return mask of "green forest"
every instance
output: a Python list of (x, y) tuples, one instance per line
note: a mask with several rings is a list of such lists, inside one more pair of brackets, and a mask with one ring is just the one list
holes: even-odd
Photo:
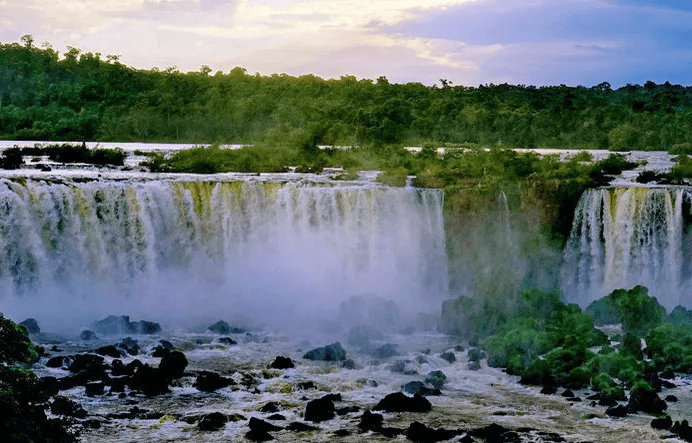
[(0, 44), (0, 138), (22, 140), (66, 140), (213, 143), (254, 143), (264, 139), (308, 134), (319, 145), (363, 146), (392, 144), (420, 146), (425, 143), (493, 146), (628, 150), (690, 150), (692, 139), (692, 87), (651, 82), (612, 89), (607, 81), (591, 87), (502, 85), (460, 86), (440, 78), (440, 86), (426, 86), (420, 83), (392, 84), (384, 76), (374, 80), (345, 75), (338, 79), (323, 79), (313, 75), (291, 76), (285, 74), (253, 75), (239, 66), (225, 73), (202, 66), (198, 72), (183, 73), (174, 68), (142, 70), (123, 65), (116, 56), (87, 52), (71, 47), (61, 54), (46, 43), (37, 48), (31, 35), (24, 35), (19, 42)]

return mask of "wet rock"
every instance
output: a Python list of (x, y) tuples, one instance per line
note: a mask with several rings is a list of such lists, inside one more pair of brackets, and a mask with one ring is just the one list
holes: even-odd
[(651, 427), (655, 429), (664, 430), (668, 430), (672, 428), (673, 424), (672, 420), (670, 416), (666, 415), (665, 417), (656, 418), (651, 421)]
[(372, 409), (378, 411), (380, 410), (388, 412), (429, 412), (431, 409), (431, 403), (426, 398), (419, 394), (414, 394), (414, 396), (410, 397), (400, 392), (385, 395), (385, 397)]
[(222, 320), (220, 320), (213, 324), (208, 327), (207, 330), (219, 334), (227, 334), (231, 333), (231, 329), (230, 325), (226, 322)]
[(414, 421), (409, 427), (406, 432), (407, 439), (417, 443), (435, 443), (437, 442), (451, 439), (463, 433), (463, 431), (447, 430), (441, 428), (437, 429), (427, 427), (420, 422)]
[(556, 393), (557, 392), (557, 388), (556, 386), (548, 385), (547, 386), (543, 386), (540, 392), (541, 394), (548, 395), (552, 395)]
[(356, 369), (356, 365), (354, 360), (350, 359), (347, 359), (341, 362), (341, 366), (343, 369), (354, 370)]
[(334, 432), (334, 436), (339, 437), (344, 437), (350, 435), (351, 435), (351, 431), (350, 431), (346, 429), (339, 429)]
[(478, 361), (485, 357), (484, 356), (482, 352), (477, 347), (473, 347), (468, 350), (468, 351), (467, 355), (470, 362)]
[(640, 411), (656, 415), (660, 415), (667, 409), (667, 405), (664, 400), (662, 400), (654, 390), (648, 386), (644, 385), (635, 385), (630, 391), (630, 397), (628, 407), (631, 411)]
[(440, 358), (441, 358), (451, 364), (452, 362), (453, 364), (456, 360), (455, 354), (453, 352), (449, 351), (441, 354), (440, 353)]
[(331, 397), (329, 395), (318, 399), (307, 402), (304, 418), (306, 421), (319, 422), (329, 420), (335, 417), (335, 406)]
[(85, 341), (90, 341), (97, 340), (98, 338), (96, 334), (93, 331), (89, 330), (85, 330), (80, 333), (79, 338), (80, 340)]
[(219, 389), (236, 384), (231, 378), (224, 377), (217, 373), (209, 371), (200, 371), (193, 386), (203, 392), (213, 392)]
[(278, 403), (271, 401), (270, 401), (260, 408), (260, 412), (267, 413), (275, 413), (280, 411), (280, 408)]
[(481, 367), (480, 361), (471, 361), (467, 363), (467, 369), (469, 370), (476, 371), (482, 368)]
[(402, 386), (402, 391), (403, 391), (409, 394), (419, 394), (425, 396), (433, 395), (434, 396), (441, 395), (441, 391), (438, 389), (432, 389), (426, 386), (423, 382), (417, 381), (413, 381), (407, 383)]
[(158, 368), (161, 375), (169, 380), (180, 378), (183, 374), (188, 362), (184, 354), (180, 351), (172, 351), (162, 358)]
[(83, 370), (92, 368), (105, 369), (103, 365), (105, 359), (101, 356), (92, 354), (77, 354), (73, 356), (73, 360), (68, 369), (70, 372), (75, 373), (79, 372)]
[(368, 325), (358, 325), (350, 328), (348, 332), (347, 343), (350, 345), (364, 348), (370, 346), (370, 342), (373, 341), (383, 340), (383, 333), (376, 327)]
[(104, 383), (102, 382), (90, 382), (85, 384), (85, 393), (88, 397), (99, 396), (104, 394)]
[(149, 334), (147, 335), (155, 334), (161, 332), (161, 328), (159, 324), (154, 322), (142, 320), (133, 324), (136, 333), (143, 334)]
[(245, 436), (246, 439), (255, 442), (262, 442), (274, 440), (274, 437), (266, 431), (256, 430), (251, 430), (246, 433)]
[(398, 351), (396, 350), (397, 345), (389, 343), (378, 348), (373, 351), (373, 356), (377, 358), (383, 359), (388, 358), (399, 355)]
[(620, 418), (626, 417), (629, 411), (629, 410), (626, 406), (622, 405), (618, 405), (616, 406), (612, 406), (607, 408), (605, 412), (608, 416)]
[(277, 356), (274, 361), (270, 364), (270, 367), (274, 369), (285, 369), (294, 368), (294, 364), (292, 360), (288, 357), (281, 356)]
[(53, 400), (50, 405), (50, 409), (53, 414), (78, 418), (83, 418), (87, 416), (87, 412), (83, 409), (81, 405), (73, 400), (63, 396), (55, 396)]
[(442, 371), (437, 370), (429, 373), (426, 377), (425, 382), (431, 385), (436, 389), (441, 389), (445, 382), (447, 377), (445, 375)]
[(71, 363), (71, 359), (69, 357), (63, 356), (55, 356), (50, 358), (46, 361), (45, 366), (51, 368), (62, 368), (63, 366), (67, 366)]
[(665, 397), (665, 401), (668, 402), (677, 402), (678, 400), (678, 398), (674, 395), (669, 395)]
[(147, 396), (156, 396), (170, 392), (168, 385), (169, 381), (167, 378), (163, 377), (158, 368), (153, 368), (147, 364), (144, 364), (143, 366), (136, 368), (135, 372), (130, 378), (129, 384), (131, 389), (140, 390)]
[(249, 426), (251, 430), (260, 431), (270, 432), (279, 431), (284, 428), (279, 427), (261, 419), (255, 417), (251, 417), (249, 422)]
[(315, 361), (342, 361), (346, 359), (346, 351), (344, 350), (339, 342), (335, 342), (335, 343), (308, 351), (302, 358)]
[(683, 420), (680, 422), (676, 421), (671, 428), (670, 431), (677, 435), (683, 440), (687, 442), (692, 442), (692, 427), (690, 427), (687, 420)]
[(117, 346), (123, 349), (130, 355), (135, 356), (139, 354), (140, 348), (137, 341), (129, 337), (124, 338)]
[(563, 397), (573, 397), (575, 396), (573, 391), (569, 389), (567, 389), (563, 391), (561, 395)]
[(154, 334), (160, 332), (162, 327), (157, 323), (143, 320), (138, 322), (131, 322), (129, 316), (122, 315), (122, 316), (111, 315), (94, 323), (93, 327), (96, 332), (104, 335), (123, 334)]
[(305, 390), (316, 389), (316, 385), (312, 381), (308, 381), (306, 382), (301, 382), (297, 383), (296, 388), (299, 390)]
[(343, 416), (348, 414), (360, 412), (361, 408), (357, 406), (346, 406), (348, 407), (338, 408), (336, 410), (336, 414), (339, 416)]
[(94, 352), (100, 355), (115, 358), (119, 358), (123, 356), (122, 351), (113, 345), (108, 345), (97, 348)]
[(36, 334), (40, 333), (40, 328), (37, 321), (33, 318), (29, 318), (19, 323), (19, 325), (24, 326), (29, 334)]
[(399, 360), (394, 362), (390, 368), (391, 371), (395, 373), (400, 373), (406, 375), (414, 375), (418, 374), (416, 370), (408, 367), (408, 362), (403, 360)]
[(285, 416), (281, 414), (276, 413), (267, 417), (268, 420), (279, 421), (287, 420)]
[(216, 431), (222, 429), (228, 421), (226, 416), (219, 412), (212, 412), (214, 413), (207, 414), (200, 420), (198, 424), (198, 428), (203, 431)]
[(100, 420), (94, 419), (90, 419), (82, 421), (82, 425), (84, 428), (91, 429), (100, 429), (102, 425)]
[(482, 438), (485, 442), (504, 443), (517, 443), (521, 441), (519, 435), (514, 431), (494, 423), (484, 427), (475, 429), (468, 432), (470, 436)]
[(374, 413), (367, 409), (362, 415), (360, 423), (358, 424), (358, 428), (363, 432), (373, 431), (378, 432), (382, 428), (383, 418), (381, 414)]
[(230, 337), (222, 337), (218, 340), (222, 343), (223, 343), (227, 345), (236, 345), (237, 343), (237, 341), (236, 341)]
[(320, 428), (313, 426), (300, 422), (292, 422), (292, 423), (288, 425), (285, 429), (290, 431), (297, 432), (305, 432), (317, 430)]
[(40, 381), (40, 385), (37, 386), (37, 390), (38, 389), (45, 393), (49, 397), (57, 395), (59, 391), (59, 383), (57, 378), (53, 376), (44, 376), (46, 377), (41, 377)]

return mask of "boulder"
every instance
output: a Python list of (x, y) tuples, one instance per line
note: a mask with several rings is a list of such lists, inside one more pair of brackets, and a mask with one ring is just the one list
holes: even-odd
[(305, 432), (314, 431), (320, 429), (317, 427), (313, 426), (300, 422), (292, 422), (292, 423), (288, 425), (285, 429), (290, 431), (297, 432)]
[(159, 333), (161, 329), (160, 325), (157, 323), (149, 321), (142, 320), (132, 324), (136, 332), (140, 334), (147, 334), (149, 335)]
[(50, 409), (53, 414), (78, 418), (83, 418), (87, 416), (87, 412), (83, 409), (81, 405), (73, 400), (63, 396), (56, 396), (53, 400), (50, 405)]
[(415, 420), (409, 427), (406, 432), (407, 439), (417, 443), (434, 443), (446, 440), (449, 440), (463, 433), (463, 431), (439, 429), (430, 428)]
[(168, 380), (180, 378), (183, 374), (188, 362), (182, 351), (172, 351), (162, 358), (158, 368), (160, 374)]
[(249, 423), (249, 428), (252, 430), (264, 431), (269, 432), (279, 431), (284, 429), (280, 427), (272, 424), (264, 420), (255, 417), (251, 417)]
[(63, 356), (55, 356), (50, 358), (46, 361), (45, 366), (51, 368), (60, 368), (64, 366), (68, 365), (71, 363), (71, 359), (69, 357)]
[(629, 411), (628, 407), (627, 407), (623, 405), (619, 405), (615, 406), (612, 406), (607, 408), (605, 412), (606, 415), (613, 417), (621, 418), (626, 417)]
[(129, 378), (129, 385), (131, 389), (140, 390), (146, 395), (151, 397), (164, 394), (170, 392), (168, 386), (169, 380), (161, 375), (158, 368), (153, 368), (147, 364), (141, 366), (136, 368), (133, 375)]
[(437, 371), (432, 371), (426, 376), (425, 382), (431, 385), (436, 389), (441, 389), (445, 382), (447, 377), (445, 375), (442, 371), (436, 370)]
[(425, 396), (432, 395), (436, 396), (441, 395), (441, 391), (438, 389), (432, 389), (426, 386), (423, 382), (417, 381), (411, 381), (402, 386), (403, 391), (409, 394), (419, 394)]
[(111, 315), (94, 323), (92, 328), (96, 331), (94, 332), (106, 335), (115, 334), (131, 334), (137, 331), (131, 322), (129, 316), (121, 316)]
[(452, 362), (453, 364), (456, 360), (455, 354), (453, 352), (449, 351), (441, 354), (440, 353), (440, 358), (441, 358), (451, 364)]
[(645, 383), (637, 383), (630, 391), (630, 397), (628, 407), (631, 411), (640, 411), (655, 415), (661, 415), (667, 409), (667, 405), (649, 385)]
[(281, 356), (277, 356), (274, 361), (270, 364), (270, 367), (274, 369), (285, 369), (294, 368), (294, 364), (292, 360), (288, 357)]
[(335, 417), (335, 406), (331, 397), (330, 396), (326, 396), (319, 399), (313, 400), (307, 403), (304, 418), (306, 421), (319, 422), (329, 420)]
[(415, 394), (412, 398), (400, 392), (385, 395), (385, 397), (372, 409), (377, 411), (382, 410), (388, 412), (429, 412), (432, 408), (430, 402), (420, 394)]
[(202, 371), (198, 373), (197, 378), (193, 386), (203, 392), (212, 392), (225, 387), (236, 384), (231, 378), (224, 377), (217, 373), (209, 371)]
[(494, 423), (485, 427), (479, 428), (469, 431), (469, 435), (481, 438), (487, 442), (517, 442), (521, 441), (519, 436), (516, 432)]
[(358, 428), (363, 432), (373, 431), (378, 432), (382, 428), (383, 418), (382, 414), (377, 414), (367, 410), (362, 415), (360, 423), (358, 424)]
[(97, 382), (90, 382), (86, 383), (85, 388), (85, 394), (89, 397), (91, 397), (104, 394), (104, 383), (99, 381)]
[(265, 413), (275, 413), (280, 411), (280, 408), (278, 403), (271, 401), (270, 401), (260, 408), (260, 412)]
[(126, 337), (117, 345), (126, 351), (130, 355), (135, 356), (139, 354), (140, 348), (138, 344), (137, 340), (135, 340), (130, 337)]
[(339, 342), (335, 342), (335, 343), (308, 351), (303, 357), (304, 359), (320, 361), (342, 361), (346, 359), (346, 351), (344, 350)]
[(356, 364), (354, 360), (350, 359), (346, 359), (341, 362), (341, 367), (345, 369), (353, 370), (356, 369)]
[(218, 340), (222, 343), (223, 343), (227, 345), (236, 345), (237, 343), (237, 341), (236, 341), (230, 337), (222, 337)]
[(115, 346), (113, 345), (108, 345), (96, 349), (95, 352), (96, 353), (103, 356), (106, 356), (114, 358), (119, 358), (123, 356), (123, 352)]
[(223, 334), (225, 335), (231, 333), (231, 328), (229, 324), (222, 320), (220, 320), (213, 324), (208, 327), (207, 330), (219, 334)]
[(29, 318), (19, 323), (19, 325), (24, 326), (29, 334), (36, 334), (40, 333), (40, 328), (38, 324), (37, 320), (36, 320), (32, 318)]
[(664, 430), (668, 430), (672, 428), (673, 424), (672, 420), (670, 416), (666, 415), (665, 417), (658, 418), (654, 418), (651, 422), (651, 427), (655, 429)]
[(219, 412), (214, 412), (205, 415), (198, 424), (198, 428), (203, 431), (216, 431), (222, 429), (228, 421), (227, 417), (223, 414)]
[(80, 333), (79, 338), (80, 340), (85, 341), (90, 341), (97, 340), (98, 338), (94, 332), (90, 330), (85, 330)]

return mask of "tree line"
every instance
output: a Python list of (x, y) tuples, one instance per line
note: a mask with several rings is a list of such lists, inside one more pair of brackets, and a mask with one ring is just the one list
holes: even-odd
[(325, 79), (312, 75), (292, 76), (284, 74), (252, 75), (239, 66), (226, 73), (202, 66), (198, 72), (181, 72), (175, 68), (142, 70), (123, 65), (116, 56), (85, 52), (71, 46), (61, 55), (46, 42), (38, 48), (29, 34), (17, 42), (0, 44), (0, 137), (7, 139), (129, 141), (204, 143), (252, 143), (302, 131), (318, 144), (346, 146), (448, 144), (473, 143), (481, 146), (536, 147), (584, 149), (692, 151), (692, 86), (650, 83), (613, 88), (606, 82), (591, 87), (502, 85), (459, 86), (441, 78), (441, 86), (426, 86), (420, 83), (392, 84), (384, 76), (374, 80), (345, 75), (338, 79)]

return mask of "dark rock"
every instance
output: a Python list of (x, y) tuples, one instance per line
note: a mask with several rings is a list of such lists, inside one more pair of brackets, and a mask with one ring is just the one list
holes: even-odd
[(356, 369), (356, 365), (354, 360), (350, 359), (347, 359), (343, 361), (342, 360), (341, 367), (345, 369), (352, 370)]
[(120, 316), (112, 315), (93, 323), (94, 332), (106, 335), (111, 334), (128, 334), (135, 333), (136, 329), (130, 321), (129, 316)]
[(415, 394), (412, 398), (400, 392), (385, 395), (385, 397), (372, 409), (377, 411), (382, 410), (388, 412), (429, 412), (431, 409), (431, 405), (429, 401), (420, 394)]
[(274, 369), (285, 369), (294, 368), (294, 364), (292, 360), (288, 357), (281, 356), (277, 356), (273, 362), (271, 363), (270, 367)]
[(467, 369), (470, 370), (475, 371), (481, 369), (481, 366), (480, 361), (471, 361), (467, 363)]
[(216, 431), (222, 429), (228, 421), (226, 416), (219, 412), (213, 412), (205, 415), (199, 423), (198, 428), (203, 431)]
[(468, 350), (467, 356), (468, 354), (468, 359), (470, 362), (482, 360), (482, 353), (478, 348), (474, 347), (473, 347)]
[(389, 358), (393, 356), (400, 355), (396, 349), (396, 345), (389, 343), (378, 348), (373, 351), (373, 356), (380, 359)]
[(71, 373), (77, 373), (84, 370), (99, 371), (99, 372), (105, 370), (104, 362), (104, 358), (102, 356), (91, 354), (77, 354), (73, 356), (73, 360), (68, 369)]
[(449, 351), (450, 352), (447, 352), (440, 354), (440, 358), (441, 358), (451, 364), (452, 362), (453, 364), (456, 360), (455, 354), (453, 352)]
[(561, 395), (563, 397), (574, 397), (574, 393), (572, 390), (568, 389), (565, 389)]
[(142, 320), (136, 323), (132, 323), (136, 333), (143, 334), (147, 334), (149, 335), (159, 333), (161, 329), (160, 325), (157, 323), (149, 321)]
[(410, 369), (407, 364), (410, 362), (402, 360), (397, 360), (391, 365), (390, 370), (395, 373), (400, 373), (406, 375), (417, 375), (417, 371), (414, 369)]
[(347, 342), (349, 345), (361, 347), (368, 347), (373, 340), (383, 340), (383, 333), (376, 327), (368, 325), (358, 325), (350, 328), (348, 332)]
[(157, 358), (161, 358), (167, 355), (171, 352), (171, 349), (169, 349), (160, 345), (157, 345), (154, 349), (152, 353), (152, 356)]
[(630, 397), (628, 407), (631, 411), (640, 411), (656, 415), (660, 415), (667, 409), (667, 405), (649, 386), (639, 386), (635, 385), (630, 391)]
[(275, 413), (280, 411), (280, 409), (278, 403), (271, 401), (270, 401), (260, 408), (260, 412), (267, 413)]
[(172, 351), (162, 358), (158, 368), (161, 375), (169, 380), (180, 378), (183, 374), (188, 362), (184, 354), (180, 351)]
[(692, 442), (692, 429), (689, 425), (688, 420), (683, 420), (680, 422), (676, 421), (671, 428), (671, 432), (677, 435), (683, 440), (687, 442)]
[(432, 389), (426, 386), (423, 382), (417, 381), (409, 382), (402, 386), (403, 391), (409, 394), (419, 394), (425, 396), (432, 395), (434, 396), (441, 395), (441, 391), (438, 389)]
[(425, 382), (431, 385), (436, 389), (441, 389), (445, 382), (447, 377), (445, 375), (442, 371), (437, 370), (429, 373), (426, 377)]
[(346, 351), (344, 350), (339, 342), (335, 342), (335, 343), (308, 351), (303, 357), (305, 359), (319, 361), (342, 361), (346, 359)]
[(674, 395), (669, 395), (665, 397), (665, 401), (668, 402), (677, 402), (678, 400), (678, 398)]
[(320, 428), (313, 426), (300, 422), (292, 422), (292, 423), (288, 425), (285, 429), (290, 431), (297, 432), (307, 432), (317, 430)]
[(373, 431), (378, 432), (382, 428), (383, 418), (384, 417), (380, 414), (373, 413), (367, 409), (362, 415), (360, 423), (358, 424), (358, 428), (363, 432)]
[(344, 437), (352, 434), (351, 433), (349, 430), (345, 429), (339, 429), (334, 432), (334, 435), (337, 437)]
[(268, 420), (278, 421), (282, 421), (286, 420), (286, 418), (285, 416), (281, 414), (276, 413), (267, 417)]
[(51, 368), (61, 368), (61, 367), (69, 365), (71, 361), (68, 357), (62, 356), (55, 356), (50, 358), (46, 361), (45, 366)]
[(404, 434), (406, 432), (402, 429), (393, 427), (383, 427), (378, 430), (378, 433), (388, 438), (395, 438), (399, 436)]
[(543, 386), (540, 392), (541, 394), (548, 395), (552, 395), (556, 393), (557, 391), (557, 387), (552, 385), (546, 385), (548, 386)]
[(325, 396), (319, 399), (313, 400), (307, 403), (304, 418), (306, 421), (319, 422), (329, 420), (335, 417), (335, 407), (333, 401), (330, 397)]
[(103, 395), (104, 393), (104, 383), (102, 382), (90, 382), (85, 384), (85, 393), (88, 397), (92, 397), (98, 395)]
[(666, 415), (665, 417), (660, 418), (656, 418), (651, 421), (651, 427), (655, 429), (664, 430), (668, 430), (672, 428), (673, 424), (672, 420), (670, 416)]
[(236, 341), (230, 337), (222, 337), (218, 340), (222, 343), (223, 343), (227, 345), (236, 345), (237, 343), (237, 341)]
[(41, 383), (38, 389), (45, 393), (49, 396), (54, 396), (58, 394), (60, 386), (57, 378), (52, 376), (44, 376), (46, 377), (41, 377), (40, 382)]
[(136, 340), (129, 337), (124, 338), (118, 346), (126, 351), (130, 355), (135, 356), (139, 354), (140, 348)]
[(360, 412), (361, 408), (357, 406), (346, 406), (348, 407), (338, 408), (336, 410), (336, 414), (339, 416), (343, 416), (348, 414)]
[(254, 417), (250, 417), (249, 426), (251, 430), (270, 432), (275, 431), (279, 431), (283, 429), (283, 428), (274, 425), (270, 423), (260, 419)]
[(521, 441), (519, 436), (516, 432), (494, 423), (485, 427), (476, 429), (469, 431), (469, 435), (482, 438), (485, 442), (502, 443), (512, 443)]
[(659, 377), (662, 379), (670, 380), (675, 378), (676, 377), (675, 372), (670, 369), (669, 369), (662, 371), (659, 375)]
[(100, 355), (107, 356), (114, 358), (119, 358), (123, 356), (123, 355), (122, 351), (115, 346), (113, 345), (108, 345), (106, 346), (100, 347), (95, 350), (96, 353)]
[(417, 443), (435, 443), (437, 442), (451, 439), (463, 433), (463, 431), (447, 430), (441, 428), (437, 429), (427, 427), (419, 422), (413, 421), (406, 432), (407, 439)]
[(207, 330), (219, 334), (229, 334), (231, 331), (229, 324), (222, 320), (220, 320), (208, 327)]
[(606, 409), (605, 413), (609, 416), (619, 418), (626, 417), (629, 411), (629, 410), (626, 406), (622, 405), (618, 405), (616, 406), (612, 406)]
[(100, 421), (96, 419), (90, 419), (82, 421), (82, 425), (84, 428), (91, 429), (100, 429), (101, 427), (101, 421)]
[(36, 334), (40, 333), (40, 328), (38, 324), (37, 320), (36, 320), (32, 318), (29, 318), (19, 323), (19, 325), (24, 326), (29, 334)]
[(87, 412), (76, 402), (66, 397), (60, 396), (55, 396), (53, 400), (50, 405), (50, 409), (53, 414), (66, 416), (78, 418), (83, 418), (87, 416)]
[(147, 364), (144, 364), (143, 366), (136, 368), (133, 374), (130, 378), (129, 384), (131, 389), (136, 389), (141, 390), (146, 396), (154, 396), (164, 394), (170, 392), (168, 388), (168, 384), (170, 380), (162, 375), (158, 368), (153, 368)]
[(231, 378), (224, 377), (217, 373), (209, 371), (200, 371), (193, 386), (203, 392), (213, 392), (219, 389), (236, 384)]
[(301, 390), (305, 390), (316, 389), (316, 385), (312, 381), (308, 381), (306, 382), (300, 382), (296, 384), (297, 389)]
[(256, 430), (249, 430), (245, 435), (245, 439), (256, 442), (262, 442), (274, 440), (274, 437), (266, 431)]
[(90, 341), (97, 340), (98, 338), (94, 332), (90, 330), (85, 330), (80, 333), (79, 338), (80, 340), (85, 341)]
[(663, 380), (659, 380), (660, 387), (662, 388), (669, 389), (673, 389), (677, 387), (677, 385), (667, 380), (661, 379)]

